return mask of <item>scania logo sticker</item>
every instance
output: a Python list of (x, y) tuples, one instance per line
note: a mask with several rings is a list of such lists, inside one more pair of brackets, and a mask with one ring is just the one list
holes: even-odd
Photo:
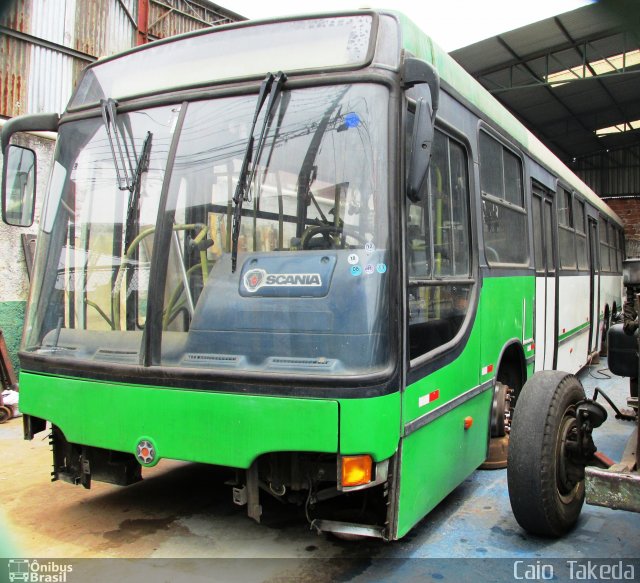
[(244, 284), (247, 291), (251, 292), (255, 292), (261, 287), (266, 276), (267, 275), (265, 271), (261, 269), (251, 269), (245, 273), (244, 280)]
[(316, 273), (294, 274), (268, 274), (264, 269), (251, 269), (245, 273), (243, 280), (246, 290), (252, 293), (263, 287), (317, 287), (322, 286), (322, 280), (320, 274)]

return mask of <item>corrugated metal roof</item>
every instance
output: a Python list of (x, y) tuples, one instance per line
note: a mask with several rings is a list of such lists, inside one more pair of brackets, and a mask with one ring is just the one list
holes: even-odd
[[(571, 164), (574, 159), (640, 142), (640, 131), (612, 135), (605, 138), (597, 137), (595, 131), (600, 128), (640, 119), (640, 65), (625, 67), (618, 66), (608, 74), (595, 74), (594, 63), (640, 48), (640, 35), (628, 29), (625, 20), (601, 4), (593, 4), (485, 40), (452, 52), (453, 57), (486, 88), (520, 119), (566, 163)], [(570, 83), (552, 85), (550, 75), (563, 73), (576, 78)]]

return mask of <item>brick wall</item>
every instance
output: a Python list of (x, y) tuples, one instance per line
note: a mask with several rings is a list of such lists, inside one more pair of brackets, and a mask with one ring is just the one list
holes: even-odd
[(640, 257), (640, 198), (623, 198), (619, 199), (609, 198), (605, 201), (620, 217), (624, 223), (624, 228), (626, 244), (626, 257)]

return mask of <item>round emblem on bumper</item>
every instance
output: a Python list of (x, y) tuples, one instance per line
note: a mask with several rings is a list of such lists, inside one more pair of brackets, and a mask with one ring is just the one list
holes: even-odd
[(154, 446), (148, 439), (143, 439), (138, 442), (136, 450), (136, 456), (138, 460), (141, 464), (148, 465), (152, 464), (156, 459), (156, 450)]

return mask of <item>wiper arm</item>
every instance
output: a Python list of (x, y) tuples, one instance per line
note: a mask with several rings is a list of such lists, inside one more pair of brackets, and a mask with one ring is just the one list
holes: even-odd
[[(242, 205), (244, 201), (250, 201), (249, 192), (264, 145), (271, 112), (286, 80), (286, 75), (280, 71), (276, 77), (270, 72), (262, 82), (249, 136), (247, 147), (241, 168), (236, 189), (233, 198), (234, 205), (232, 236), (232, 249), (231, 253), (232, 273), (236, 271), (238, 244), (242, 212)], [(254, 133), (258, 118), (266, 100), (269, 95), (269, 100), (264, 115), (261, 129), (257, 144), (257, 151), (254, 159), (253, 152), (255, 145)]]
[(133, 240), (137, 234), (136, 229), (138, 217), (139, 202), (142, 178), (142, 174), (148, 170), (149, 164), (150, 152), (153, 134), (148, 131), (143, 143), (141, 153), (134, 171), (132, 183), (131, 194), (128, 205), (126, 221), (125, 248), (125, 253)]
[[(104, 123), (116, 171), (119, 189), (133, 191), (133, 182), (130, 182), (120, 137), (117, 126), (117, 114), (116, 110), (117, 102), (111, 98), (100, 101)], [(120, 170), (120, 162), (122, 166), (122, 177)], [(117, 146), (119, 157), (116, 153), (116, 146)]]
[(313, 200), (318, 209), (317, 202), (310, 192), (310, 187), (317, 173), (318, 169), (315, 163), (324, 136), (328, 128), (334, 111), (339, 108), (342, 99), (349, 89), (349, 85), (336, 94), (336, 98), (329, 104), (316, 128), (304, 157), (298, 177), (297, 192), (297, 216), (296, 237), (301, 238), (305, 229), (308, 211), (309, 197)]
[[(123, 275), (123, 270), (126, 275), (126, 290), (130, 289), (134, 273), (129, 267), (129, 255), (131, 246), (138, 234), (139, 224), (139, 203), (142, 178), (142, 174), (148, 170), (153, 133), (147, 132), (138, 161), (134, 170), (126, 217), (123, 250), (123, 259), (117, 272), (113, 274), (112, 283), (112, 289), (116, 291), (118, 281)], [(126, 305), (127, 330), (135, 329), (136, 315), (136, 299), (134, 294), (127, 294)], [(119, 300), (112, 302), (112, 322), (119, 322)], [(138, 254), (136, 249), (132, 259), (137, 260)]]

